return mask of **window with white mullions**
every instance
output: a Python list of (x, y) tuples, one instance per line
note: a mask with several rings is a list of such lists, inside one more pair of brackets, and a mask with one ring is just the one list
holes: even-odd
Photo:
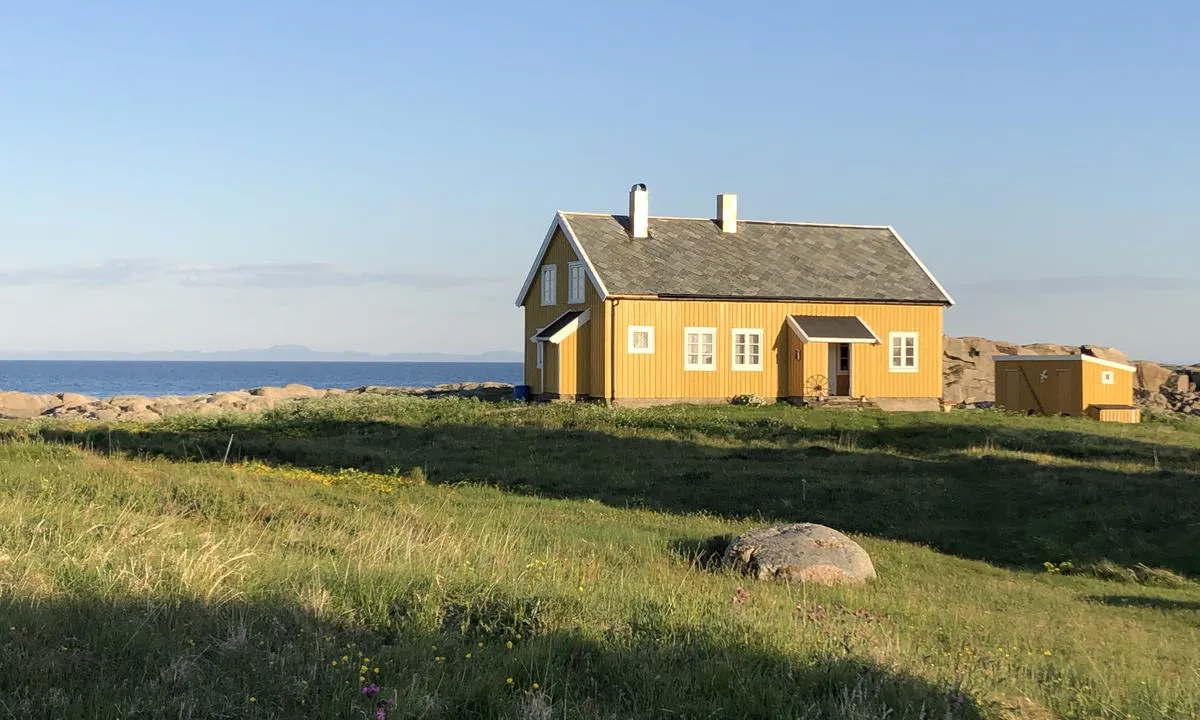
[(541, 267), (541, 305), (546, 306), (557, 304), (556, 277), (557, 266), (552, 264)]
[(710, 371), (715, 370), (716, 334), (715, 328), (685, 328), (684, 349), (684, 361), (685, 370), (703, 370)]
[(568, 263), (568, 304), (581, 304), (585, 302), (586, 284), (586, 274), (584, 264), (580, 261), (576, 261)]
[(762, 329), (735, 328), (732, 332), (732, 343), (733, 359), (732, 366), (734, 370), (762, 370)]
[(913, 332), (894, 332), (889, 334), (890, 355), (889, 362), (889, 372), (918, 372), (918, 334)]

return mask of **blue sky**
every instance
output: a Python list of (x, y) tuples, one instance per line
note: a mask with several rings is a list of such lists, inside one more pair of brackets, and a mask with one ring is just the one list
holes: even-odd
[(468, 352), (521, 347), (521, 317), (511, 300), (556, 209), (623, 212), (630, 183), (648, 183), (652, 215), (712, 214), (717, 192), (737, 192), (743, 218), (895, 225), (959, 302), (947, 315), (947, 331), (1016, 340), (1117, 345), (1137, 357), (1200, 362), (1198, 242), (1193, 220), (1200, 203), (1200, 6), (1188, 2), (828, 3), (390, 3), (384, 2), (20, 3), (0, 1), (0, 308), (0, 348), (11, 351), (229, 349), (296, 343), (323, 350)]

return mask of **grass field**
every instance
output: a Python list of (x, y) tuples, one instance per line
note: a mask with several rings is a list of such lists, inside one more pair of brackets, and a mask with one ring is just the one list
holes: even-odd
[[(1033, 419), (986, 411), (917, 415), (732, 407), (632, 410), (368, 396), (282, 407), (263, 416), (171, 420), (144, 426), (12, 423), (0, 434), (0, 718), (261, 717), (484, 717), (539, 718), (1200, 718), (1200, 440), (1200, 424), (1174, 420), (1118, 427), (1071, 419)], [(762, 583), (725, 574), (711, 562), (723, 537), (774, 521), (816, 521), (852, 533), (872, 555), (881, 579), (866, 588), (823, 588)]]

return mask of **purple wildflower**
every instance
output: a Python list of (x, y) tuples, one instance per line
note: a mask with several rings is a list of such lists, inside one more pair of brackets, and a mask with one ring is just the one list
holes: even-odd
[(375, 720), (386, 720), (387, 713), (385, 707), (379, 707), (375, 713)]
[(379, 685), (374, 683), (370, 683), (361, 689), (362, 694), (366, 697), (373, 697), (379, 693), (381, 689)]

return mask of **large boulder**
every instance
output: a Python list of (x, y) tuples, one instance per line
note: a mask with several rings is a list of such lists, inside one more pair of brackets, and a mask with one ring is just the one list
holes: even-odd
[(1080, 348), (1082, 354), (1089, 355), (1101, 359), (1124, 364), (1128, 364), (1128, 358), (1123, 352), (1115, 348), (1089, 345), (1085, 345)]
[(1171, 378), (1172, 371), (1156, 363), (1145, 361), (1136, 361), (1134, 364), (1137, 368), (1136, 379), (1136, 387), (1155, 393)]
[(25, 419), (35, 417), (41, 414), (58, 403), (58, 399), (54, 397), (13, 391), (0, 392), (0, 417)]
[(826, 526), (810, 523), (799, 523), (754, 529), (731, 541), (722, 559), (727, 566), (760, 579), (772, 579), (828, 585), (861, 584), (875, 578), (876, 573), (869, 555), (855, 542), (843, 534)]
[(947, 337), (943, 337), (943, 400), (956, 404), (972, 404), (994, 400), (994, 355), (1031, 354), (1015, 344), (978, 337)]
[(69, 407), (73, 407), (87, 405), (91, 403), (96, 402), (97, 398), (76, 393), (61, 393), (56, 396), (62, 406)]

